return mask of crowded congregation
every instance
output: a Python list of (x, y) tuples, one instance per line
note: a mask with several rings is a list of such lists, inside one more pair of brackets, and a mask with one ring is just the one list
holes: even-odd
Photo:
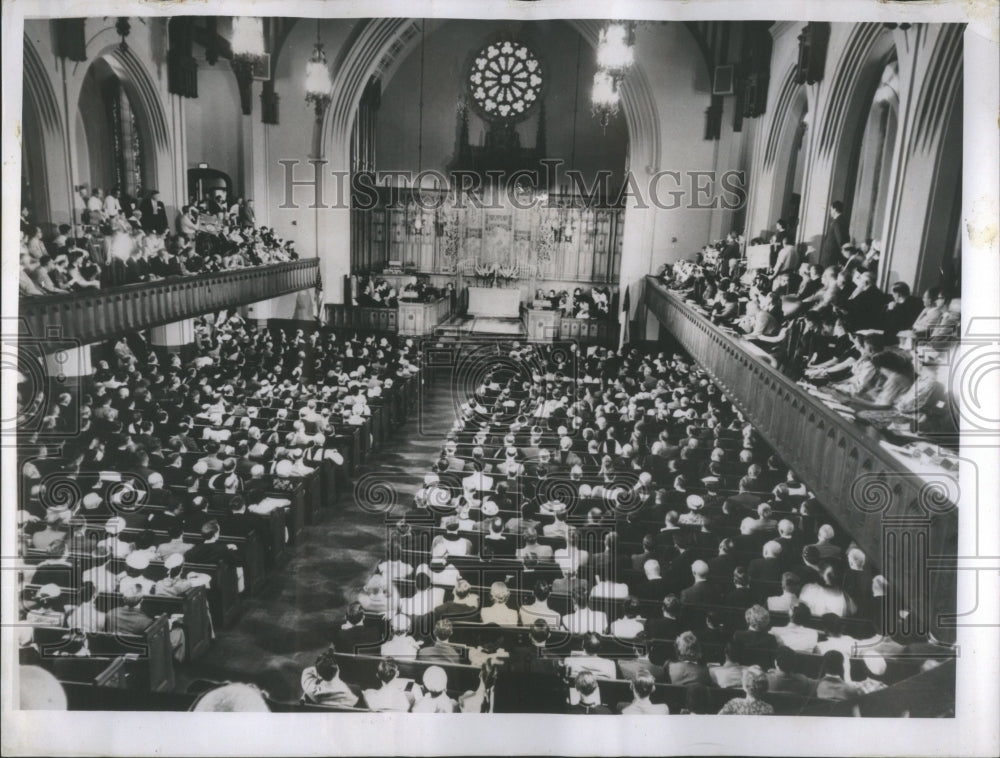
[(496, 714), (827, 717), (956, 718), (958, 531), (961, 403), (953, 378), (962, 336), (962, 24), (845, 22), (181, 16), (30, 18), (24, 22), (18, 348), (13, 372), (17, 386), (16, 495), (4, 504), (11, 550), (17, 708), (80, 711), (252, 711), (300, 714)]

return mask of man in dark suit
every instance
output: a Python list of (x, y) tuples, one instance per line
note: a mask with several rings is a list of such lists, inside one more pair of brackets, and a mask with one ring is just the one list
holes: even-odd
[(689, 625), (686, 621), (679, 596), (671, 594), (665, 597), (663, 601), (661, 616), (648, 619), (645, 624), (645, 639), (650, 640), (662, 640), (673, 641), (682, 632), (688, 629)]
[(846, 303), (845, 308), (848, 320), (848, 325), (851, 331), (870, 329), (881, 329), (884, 325), (885, 318), (886, 294), (875, 285), (874, 275), (870, 272), (864, 272), (857, 275), (857, 286)]
[(151, 233), (162, 234), (167, 231), (168, 225), (167, 218), (164, 205), (157, 190), (153, 190), (145, 200), (141, 203), (140, 208), (142, 214), (141, 221), (143, 229), (146, 233)]
[(718, 597), (717, 587), (709, 581), (710, 571), (708, 564), (701, 560), (696, 560), (691, 567), (691, 572), (695, 582), (681, 592), (681, 601), (686, 606), (704, 606), (715, 602)]
[(654, 535), (648, 534), (642, 538), (642, 544), (643, 550), (641, 553), (630, 555), (633, 572), (643, 571), (645, 563), (650, 560), (657, 558), (657, 553), (655, 552), (656, 542)]
[(846, 219), (843, 214), (844, 208), (842, 201), (834, 201), (830, 207), (830, 219), (823, 238), (818, 263), (825, 268), (835, 263), (841, 263), (841, 252), (843, 245), (850, 241)]
[(138, 588), (130, 583), (123, 588), (122, 596), (123, 604), (109, 611), (106, 618), (106, 629), (110, 632), (118, 634), (137, 635), (142, 633), (154, 620), (142, 608), (143, 596)]
[(782, 646), (777, 649), (775, 656), (775, 667), (767, 673), (768, 687), (768, 692), (790, 693), (803, 696), (807, 696), (814, 685), (814, 681), (795, 671), (796, 655), (794, 651), (787, 647)]
[(511, 557), (515, 555), (517, 549), (516, 538), (504, 535), (503, 531), (504, 523), (500, 517), (495, 517), (489, 520), (488, 532), (483, 537), (481, 543), (482, 547), (490, 547), (495, 557)]
[(691, 585), (694, 581), (691, 571), (691, 566), (699, 558), (697, 553), (693, 548), (693, 535), (678, 529), (674, 534), (674, 546), (677, 552), (665, 573), (665, 577), (670, 584), (672, 591), (679, 592)]
[(434, 643), (421, 648), (417, 654), (417, 659), (447, 663), (462, 664), (462, 650), (457, 646), (449, 642), (454, 630), (452, 622), (446, 618), (436, 621), (434, 628)]
[(634, 594), (639, 600), (660, 602), (674, 589), (671, 580), (661, 577), (661, 567), (659, 561), (655, 559), (649, 559), (643, 564), (642, 569), (646, 575), (646, 580), (636, 585)]
[(739, 564), (738, 559), (734, 552), (735, 546), (732, 539), (726, 538), (720, 541), (718, 545), (718, 554), (708, 561), (710, 581), (714, 583), (718, 589), (728, 591), (732, 586), (732, 573)]
[(510, 657), (505, 667), (513, 673), (547, 674), (554, 675), (560, 673), (560, 658), (547, 652), (547, 643), (551, 636), (551, 627), (545, 619), (536, 618), (530, 628), (528, 637), (530, 646), (516, 645), (510, 651)]
[(334, 630), (333, 641), (335, 649), (339, 652), (353, 654), (378, 654), (377, 649), (383, 640), (383, 633), (377, 626), (365, 626), (365, 611), (359, 602), (353, 602), (348, 606), (345, 621)]
[(215, 564), (222, 561), (235, 566), (238, 562), (236, 546), (219, 542), (219, 538), (221, 531), (219, 522), (215, 520), (208, 520), (201, 528), (203, 541), (190, 549), (185, 556), (185, 563), (190, 564)]
[(898, 332), (910, 329), (923, 308), (921, 299), (912, 295), (909, 286), (904, 282), (895, 282), (890, 289), (892, 300), (887, 304), (883, 324), (887, 336), (895, 336)]
[(453, 593), (453, 599), (438, 605), (434, 610), (434, 617), (436, 621), (445, 618), (470, 621), (478, 621), (479, 607), (477, 596), (471, 594), (471, 586), (467, 580), (459, 579), (455, 586)]

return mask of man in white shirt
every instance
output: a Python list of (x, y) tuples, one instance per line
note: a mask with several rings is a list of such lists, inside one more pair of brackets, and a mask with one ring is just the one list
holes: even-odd
[(585, 634), (589, 632), (600, 634), (606, 633), (608, 626), (607, 616), (604, 612), (591, 609), (589, 605), (589, 593), (586, 587), (582, 586), (576, 588), (573, 596), (574, 612), (563, 617), (562, 622), (563, 627), (572, 634)]
[(377, 674), (380, 684), (379, 689), (367, 689), (363, 691), (365, 701), (371, 711), (384, 712), (408, 712), (413, 704), (413, 697), (406, 692), (406, 687), (409, 681), (398, 677), (398, 665), (392, 660), (383, 660), (378, 664)]
[(409, 617), (398, 613), (392, 619), (390, 625), (392, 632), (392, 637), (381, 646), (381, 655), (385, 657), (415, 659), (421, 644), (410, 635), (411, 623)]
[(548, 598), (551, 592), (551, 586), (547, 581), (540, 580), (535, 583), (533, 591), (534, 599), (532, 603), (522, 605), (519, 611), (519, 618), (522, 626), (531, 626), (538, 618), (546, 621), (549, 626), (557, 628), (561, 622), (561, 615), (548, 606)]
[(479, 493), (492, 491), (494, 480), (480, 469), (462, 479), (462, 483), (463, 491), (467, 498), (479, 499)]
[(105, 199), (103, 210), (105, 215), (108, 219), (112, 219), (118, 216), (121, 211), (121, 205), (117, 196), (118, 192), (118, 188), (112, 188), (108, 193)]
[(583, 671), (589, 671), (599, 678), (608, 679), (617, 679), (617, 667), (614, 660), (599, 657), (601, 645), (600, 636), (592, 633), (585, 636), (583, 642), (583, 651), (573, 653), (564, 660), (567, 674), (572, 677)]
[(644, 631), (644, 619), (639, 616), (640, 607), (637, 599), (630, 596), (625, 599), (623, 607), (623, 617), (613, 622), (609, 633), (617, 639), (626, 640), (633, 640)]
[(357, 704), (358, 698), (344, 681), (339, 677), (339, 667), (331, 649), (320, 656), (315, 665), (305, 669), (301, 676), (301, 682), (304, 698), (309, 702), (320, 704), (352, 707)]
[(784, 645), (797, 652), (810, 652), (816, 647), (818, 640), (818, 631), (807, 626), (813, 616), (808, 607), (801, 602), (792, 607), (790, 621), (785, 627), (772, 627), (770, 631)]

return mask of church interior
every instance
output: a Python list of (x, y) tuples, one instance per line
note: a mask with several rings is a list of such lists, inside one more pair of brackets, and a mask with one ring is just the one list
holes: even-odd
[(962, 320), (963, 23), (172, 16), (25, 19), (22, 80), (16, 537), (21, 708), (121, 711), (262, 710), (301, 713), (759, 714), (869, 717), (955, 717), (957, 573), (934, 559), (957, 550), (960, 409), (947, 380)]

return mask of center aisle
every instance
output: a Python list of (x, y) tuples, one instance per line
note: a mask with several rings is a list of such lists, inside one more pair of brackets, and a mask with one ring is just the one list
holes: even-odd
[(413, 414), (404, 425), (395, 428), (386, 446), (370, 453), (354, 480), (354, 487), (344, 492), (335, 508), (323, 510), (317, 523), (305, 528), (301, 544), (293, 548), (289, 562), (257, 597), (245, 601), (244, 610), (234, 626), (221, 632), (206, 655), (194, 663), (178, 667), (178, 688), (183, 690), (196, 679), (253, 681), (277, 700), (294, 701), (301, 695), (300, 676), (303, 669), (313, 664), (318, 653), (331, 642), (334, 625), (342, 621), (349, 601), (385, 553), (387, 520), (394, 521), (381, 506), (362, 507), (357, 501), (393, 505), (389, 512), (399, 513), (409, 507), (455, 418), (455, 407), (448, 381), (425, 385), (419, 413)]

